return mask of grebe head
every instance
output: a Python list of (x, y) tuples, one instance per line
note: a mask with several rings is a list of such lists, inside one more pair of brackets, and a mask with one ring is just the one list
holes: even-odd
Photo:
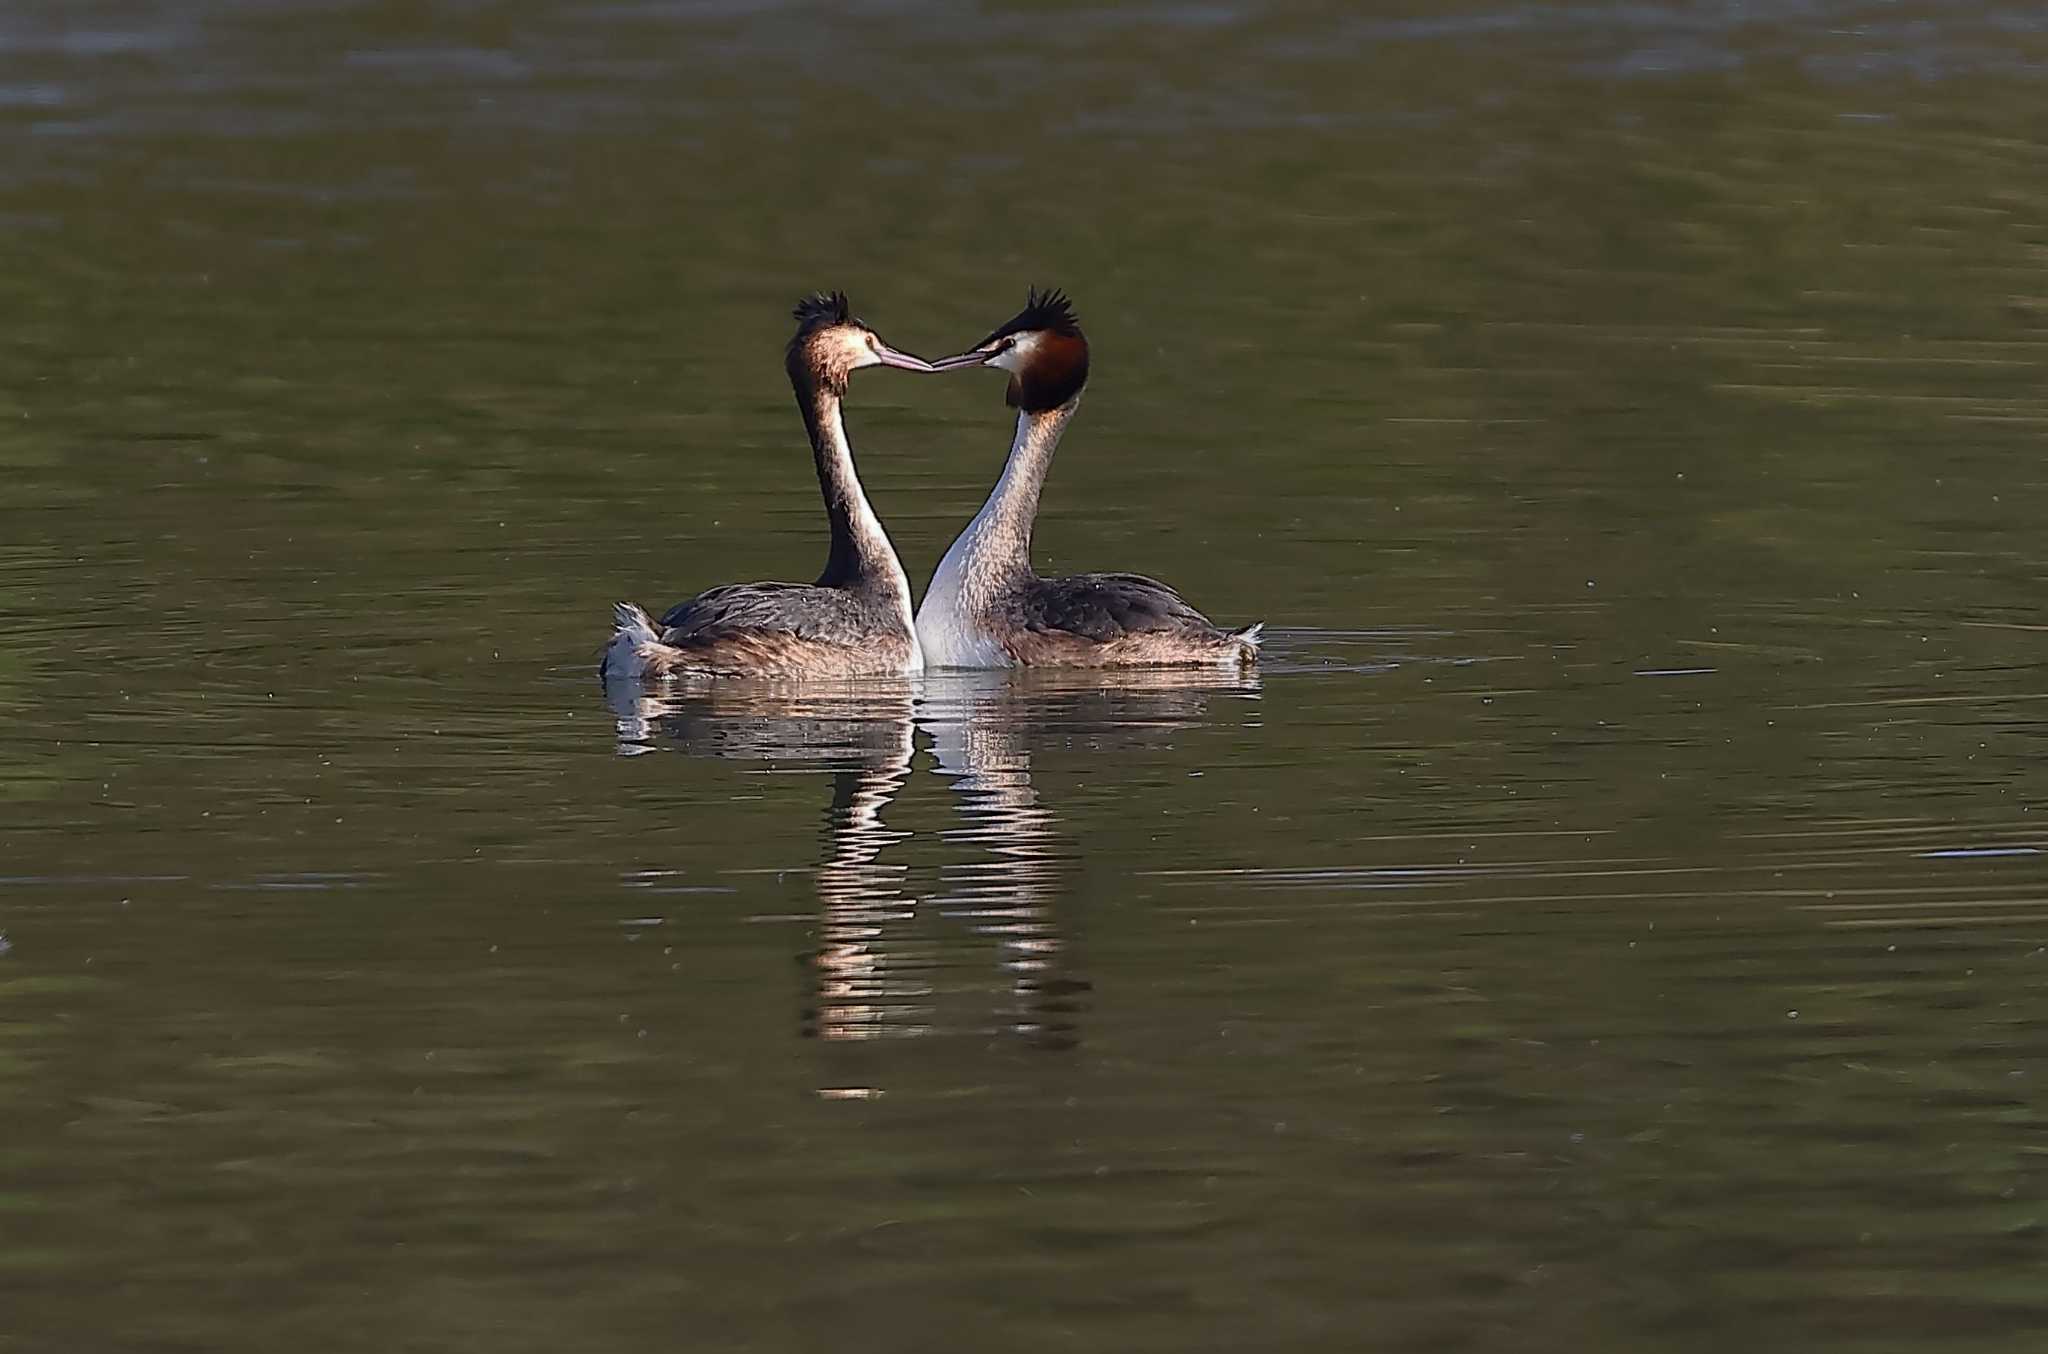
[(936, 371), (932, 364), (887, 345), (871, 327), (851, 315), (844, 292), (816, 293), (798, 302), (792, 313), (798, 327), (788, 347), (787, 364), (792, 380), (844, 396), (852, 372), (864, 367), (883, 365), (921, 372)]
[(1041, 291), (1033, 287), (1023, 310), (968, 351), (932, 363), (934, 371), (981, 366), (996, 366), (1011, 373), (1007, 403), (1028, 413), (1046, 412), (1063, 406), (1079, 396), (1089, 376), (1089, 348), (1070, 301), (1057, 289)]

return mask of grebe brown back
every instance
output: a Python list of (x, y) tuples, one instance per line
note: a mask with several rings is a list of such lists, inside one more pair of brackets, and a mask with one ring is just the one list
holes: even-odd
[(646, 680), (687, 675), (790, 678), (898, 675), (919, 671), (924, 663), (913, 625), (908, 582), (900, 562), (859, 481), (842, 418), (842, 403), (852, 371), (878, 365), (930, 373), (932, 364), (886, 345), (871, 327), (852, 317), (843, 292), (809, 296), (792, 311), (798, 327), (787, 349), (786, 369), (810, 439), (832, 533), (830, 554), (822, 575), (812, 584), (765, 582), (716, 586), (671, 608), (656, 626), (639, 606), (622, 602), (615, 607), (615, 629), (599, 668), (604, 679)]
[(968, 351), (932, 364), (938, 370), (995, 365), (1011, 373), (1006, 402), (1019, 411), (1014, 441), (1003, 472), (984, 507), (948, 549), (916, 616), (916, 632), (928, 667), (1080, 667), (1248, 666), (1256, 662), (1261, 625), (1231, 631), (1216, 626), (1162, 582), (1130, 573), (1094, 573), (1047, 579), (1035, 575), (1030, 562), (1031, 539), (1042, 488), (1055, 449), (1077, 406), (1089, 373), (1089, 348), (1070, 304), (1060, 292), (1031, 290), (1025, 309)]

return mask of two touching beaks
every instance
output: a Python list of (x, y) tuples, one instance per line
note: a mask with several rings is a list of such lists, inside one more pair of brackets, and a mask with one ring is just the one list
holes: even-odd
[(859, 336), (852, 351), (835, 354), (847, 367), (881, 365), (922, 372), (942, 372), (986, 366), (1000, 367), (1011, 374), (1008, 403), (1025, 410), (1051, 409), (1078, 394), (1087, 377), (1089, 348), (1070, 300), (1059, 289), (1030, 288), (1025, 306), (1012, 318), (963, 351), (930, 362), (885, 343), (873, 328), (854, 316), (844, 292), (817, 293), (800, 300), (791, 314), (799, 326), (791, 344), (792, 356), (826, 330)]

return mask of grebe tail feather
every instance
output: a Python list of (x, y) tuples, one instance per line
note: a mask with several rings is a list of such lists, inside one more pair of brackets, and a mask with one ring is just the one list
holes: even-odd
[(613, 610), (614, 632), (606, 647), (600, 669), (603, 680), (635, 680), (663, 675), (669, 665), (666, 660), (670, 652), (662, 642), (661, 635), (646, 611), (632, 602), (616, 602)]

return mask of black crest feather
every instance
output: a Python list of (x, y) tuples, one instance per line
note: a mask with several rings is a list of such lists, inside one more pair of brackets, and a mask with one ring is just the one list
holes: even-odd
[(798, 301), (791, 312), (798, 326), (786, 349), (785, 367), (808, 410), (809, 392), (823, 390), (844, 396), (850, 371), (841, 353), (837, 357), (812, 341), (815, 335), (838, 326), (862, 324), (851, 316), (848, 298), (840, 291), (814, 293)]
[(798, 301), (792, 311), (792, 318), (796, 320), (799, 334), (807, 334), (829, 326), (851, 323), (849, 302), (843, 290), (828, 293), (820, 292), (809, 295)]
[(1049, 331), (1073, 337), (1081, 337), (1080, 321), (1070, 301), (1062, 291), (1056, 288), (1041, 289), (1034, 287), (1028, 291), (1026, 305), (1016, 316), (988, 336), (984, 344), (1009, 335), (1028, 332)]

